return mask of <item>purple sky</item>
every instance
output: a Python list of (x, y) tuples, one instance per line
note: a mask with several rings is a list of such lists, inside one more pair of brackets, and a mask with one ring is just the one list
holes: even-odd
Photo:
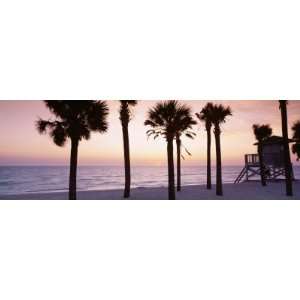
[[(61, 164), (69, 164), (69, 144), (62, 148), (55, 146), (48, 135), (39, 135), (34, 126), (34, 122), (40, 117), (48, 119), (52, 116), (41, 101), (0, 101), (0, 134), (1, 138), (0, 165)], [(224, 165), (243, 164), (243, 157), (245, 153), (256, 153), (256, 148), (252, 145), (255, 142), (251, 127), (255, 123), (271, 125), (275, 134), (281, 135), (280, 113), (277, 101), (220, 101), (225, 105), (230, 105), (233, 111), (233, 115), (222, 127), (222, 153)], [(83, 165), (120, 165), (123, 161), (122, 134), (118, 114), (119, 101), (108, 101), (110, 109), (109, 122), (109, 131), (105, 134), (92, 134), (91, 140), (80, 142), (79, 155), (79, 163)], [(134, 117), (130, 125), (131, 156), (133, 165), (164, 165), (166, 161), (166, 146), (164, 140), (158, 139), (154, 141), (146, 137), (146, 128), (143, 124), (148, 108), (154, 105), (156, 101), (140, 101), (135, 108)], [(202, 123), (193, 128), (197, 135), (195, 140), (184, 139), (183, 144), (192, 152), (192, 157), (187, 157), (183, 163), (187, 165), (206, 164), (206, 134)], [(290, 101), (288, 106), (289, 120), (289, 127), (296, 120), (300, 120), (300, 101)], [(199, 112), (207, 101), (183, 101), (190, 105), (194, 112)], [(213, 158), (214, 156), (214, 142), (213, 144)], [(292, 155), (294, 162), (296, 156)]]

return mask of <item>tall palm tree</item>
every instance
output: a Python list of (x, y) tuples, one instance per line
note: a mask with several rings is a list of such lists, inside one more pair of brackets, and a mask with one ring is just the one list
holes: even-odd
[(282, 129), (283, 142), (284, 150), (285, 171), (286, 192), (287, 197), (288, 196), (292, 196), (293, 194), (292, 179), (292, 170), (290, 154), (289, 146), (288, 129), (287, 107), (287, 101), (285, 100), (279, 100), (279, 104), (281, 113)]
[(220, 142), (221, 130), (220, 125), (226, 122), (227, 117), (232, 115), (232, 112), (230, 107), (224, 107), (224, 106), (220, 104), (221, 105), (214, 105), (211, 109), (212, 124), (214, 125), (215, 144), (216, 146), (216, 193), (219, 197), (223, 195), (222, 176), (222, 170), (221, 149), (221, 140)]
[(144, 122), (145, 126), (149, 126), (153, 129), (148, 130), (147, 133), (148, 136), (154, 136), (154, 140), (161, 135), (166, 140), (167, 144), (168, 170), (168, 191), (169, 199), (173, 200), (176, 198), (175, 193), (175, 185), (174, 166), (173, 143), (175, 137), (184, 119), (185, 106), (174, 100), (158, 102), (153, 108), (149, 109), (145, 123)]
[(44, 101), (46, 106), (56, 118), (55, 120), (45, 120), (39, 119), (36, 123), (37, 130), (42, 134), (48, 132), (54, 143), (59, 146), (64, 146), (67, 140), (70, 139), (71, 143), (70, 170), (69, 181), (69, 199), (74, 200), (76, 199), (76, 182), (77, 170), (78, 150), (79, 142), (83, 139), (88, 140), (92, 131), (103, 133), (107, 131), (108, 127), (107, 118), (109, 110), (105, 101), (91, 101), (93, 100), (75, 101), (54, 100), (50, 101)]
[[(197, 124), (197, 122), (193, 119), (192, 115), (192, 111), (190, 107), (185, 105), (183, 105), (179, 108), (179, 112), (178, 112), (181, 116), (181, 120), (179, 124), (177, 124), (178, 126), (175, 137), (176, 142), (177, 156), (177, 191), (181, 191), (181, 159), (183, 156), (181, 150), (183, 145), (182, 144), (182, 137), (183, 135), (187, 137), (192, 139), (194, 138), (196, 134), (192, 131), (192, 126)], [(186, 152), (190, 155), (191, 155), (188, 151), (186, 148)]]
[(200, 113), (196, 113), (197, 118), (202, 122), (204, 122), (206, 131), (207, 133), (207, 189), (211, 189), (211, 135), (212, 121), (211, 110), (213, 106), (213, 103), (207, 103)]
[(293, 134), (293, 139), (295, 142), (295, 144), (293, 144), (292, 149), (293, 153), (297, 155), (297, 159), (299, 162), (300, 158), (300, 121), (296, 121), (298, 122), (295, 122), (292, 128)]
[(123, 139), (124, 157), (125, 179), (124, 198), (126, 198), (130, 197), (131, 174), (130, 161), (130, 152), (129, 137), (128, 126), (130, 121), (132, 117), (132, 112), (131, 107), (135, 106), (138, 102), (135, 100), (120, 100), (120, 107), (119, 112), (120, 116), (119, 116), (121, 123), (122, 127)]
[(261, 182), (262, 186), (266, 186), (266, 176), (265, 178), (266, 172), (264, 162), (264, 160), (262, 150), (263, 141), (267, 138), (269, 138), (272, 134), (272, 129), (269, 124), (262, 125), (254, 124), (253, 127), (253, 132), (258, 143), (258, 150), (259, 162), (260, 166)]

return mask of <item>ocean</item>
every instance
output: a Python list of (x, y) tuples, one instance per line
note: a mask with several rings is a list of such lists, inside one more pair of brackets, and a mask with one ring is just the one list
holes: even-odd
[[(0, 195), (7, 195), (33, 193), (46, 193), (68, 191), (69, 170), (69, 166), (0, 166)], [(124, 184), (124, 173), (123, 166), (78, 166), (77, 190), (99, 190), (122, 189)], [(168, 182), (167, 173), (167, 167), (136, 166), (132, 168), (132, 187), (158, 187), (167, 186)], [(184, 166), (182, 169), (182, 185), (189, 185), (206, 184), (206, 166), (188, 167)], [(223, 166), (223, 183), (233, 183), (244, 166)], [(300, 179), (300, 166), (294, 166), (295, 179)], [(215, 168), (212, 168), (212, 181), (215, 182)]]

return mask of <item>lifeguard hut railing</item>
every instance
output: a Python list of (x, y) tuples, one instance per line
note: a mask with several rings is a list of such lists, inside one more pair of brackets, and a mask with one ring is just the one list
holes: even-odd
[(254, 166), (258, 166), (259, 164), (259, 155), (257, 154), (246, 154), (245, 157), (245, 165), (248, 166), (246, 165)]
[(236, 179), (234, 183), (239, 183), (245, 178), (247, 182), (248, 181), (250, 177), (261, 174), (259, 173), (259, 155), (257, 154), (247, 154), (244, 156), (245, 160), (245, 165), (244, 167)]

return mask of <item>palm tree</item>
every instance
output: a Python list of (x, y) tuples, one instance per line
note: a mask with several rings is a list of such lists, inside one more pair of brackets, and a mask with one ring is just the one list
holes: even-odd
[(214, 125), (215, 144), (216, 146), (216, 193), (219, 197), (223, 195), (222, 179), (222, 170), (221, 149), (221, 140), (220, 142), (221, 130), (220, 125), (221, 123), (225, 123), (227, 117), (232, 115), (232, 112), (230, 107), (224, 107), (224, 106), (220, 104), (221, 105), (214, 105), (211, 109), (212, 124)]
[(293, 133), (293, 139), (295, 142), (292, 147), (292, 152), (297, 155), (297, 161), (299, 161), (300, 159), (300, 121), (298, 121), (293, 125), (292, 129)]
[(287, 101), (285, 100), (279, 100), (280, 109), (281, 111), (282, 131), (283, 141), (284, 151), (285, 171), (286, 192), (287, 197), (288, 196), (292, 196), (293, 194), (292, 179), (292, 170), (290, 154), (289, 145), (288, 132), (288, 128), (287, 107)]
[(186, 109), (184, 105), (180, 105), (179, 101), (172, 100), (170, 101), (165, 101), (157, 103), (153, 108), (149, 109), (145, 123), (144, 122), (145, 126), (149, 126), (153, 129), (148, 130), (147, 133), (148, 136), (154, 136), (154, 140), (161, 135), (166, 140), (167, 144), (168, 170), (168, 193), (170, 201), (175, 199), (175, 186), (174, 167), (173, 144), (174, 139), (181, 125), (185, 115), (184, 113)]
[(79, 142), (83, 139), (88, 140), (92, 131), (103, 133), (108, 130), (107, 118), (109, 110), (105, 101), (94, 101), (90, 100), (78, 101), (69, 101), (59, 100), (55, 101), (44, 101), (46, 106), (56, 118), (55, 120), (45, 120), (39, 119), (36, 123), (37, 130), (42, 134), (48, 132), (54, 143), (59, 146), (64, 146), (68, 138), (71, 140), (70, 170), (69, 183), (69, 199), (74, 200), (76, 199), (76, 180), (77, 170), (78, 150)]
[(128, 126), (131, 119), (132, 115), (131, 107), (135, 106), (138, 102), (135, 100), (120, 100), (120, 107), (119, 112), (120, 116), (119, 116), (121, 123), (122, 127), (123, 139), (124, 157), (125, 179), (124, 198), (126, 198), (130, 197), (131, 174), (130, 161), (130, 152), (129, 137)]
[[(194, 138), (196, 134), (192, 131), (191, 130), (193, 125), (196, 125), (197, 123), (193, 118), (191, 108), (185, 105), (182, 105), (179, 109), (178, 113), (181, 115), (181, 120), (179, 124), (178, 125), (177, 123), (178, 127), (175, 137), (176, 141), (177, 157), (177, 191), (181, 191), (181, 160), (182, 156), (184, 158), (181, 152), (182, 144), (182, 136), (184, 135), (189, 138), (193, 139)], [(191, 155), (186, 148), (185, 147), (186, 152), (190, 155)]]
[(265, 179), (266, 172), (265, 168), (263, 155), (262, 150), (263, 141), (268, 138), (272, 135), (272, 129), (269, 124), (262, 125), (254, 124), (253, 127), (253, 131), (256, 139), (258, 143), (258, 150), (259, 162), (260, 166), (261, 182), (262, 186), (266, 186), (266, 177)]
[(211, 110), (213, 106), (213, 103), (207, 103), (205, 107), (202, 109), (200, 113), (196, 113), (197, 118), (203, 123), (204, 121), (207, 134), (207, 189), (211, 189), (211, 133), (212, 123)]

